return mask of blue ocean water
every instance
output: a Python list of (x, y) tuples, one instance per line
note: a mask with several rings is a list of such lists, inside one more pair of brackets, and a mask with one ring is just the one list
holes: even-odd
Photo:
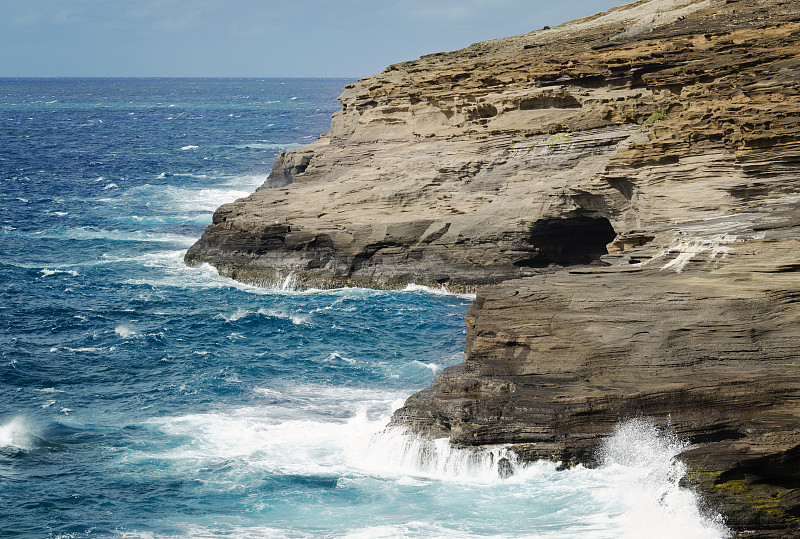
[[(727, 533), (717, 517), (701, 512), (698, 497), (677, 485), (685, 469), (672, 458), (683, 446), (642, 420), (625, 423), (602, 449), (603, 467), (558, 472), (554, 463), (521, 464), (501, 446), (475, 454), (384, 428), (391, 413), (411, 393), (431, 384), (435, 372), (461, 360), (465, 336), (464, 315), (473, 298), (415, 286), (392, 292), (355, 289), (297, 291), (289, 280), (263, 289), (220, 278), (211, 267), (187, 268), (182, 253), (199, 237), (218, 205), (248, 194), (264, 181), (278, 152), (307, 143), (327, 130), (345, 80), (288, 79), (0, 79), (0, 537), (589, 537), (723, 537)], [(516, 475), (500, 480), (495, 462), (504, 455), (513, 460)]]

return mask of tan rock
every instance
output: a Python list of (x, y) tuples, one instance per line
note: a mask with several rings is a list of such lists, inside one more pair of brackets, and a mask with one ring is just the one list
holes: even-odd
[(401, 63), (346, 88), (329, 132), (311, 145), (280, 155), (266, 184), (253, 195), (221, 207), (201, 239), (186, 254), (187, 263), (209, 262), (225, 275), (252, 282), (282, 281), (289, 273), (305, 285), (394, 287), (414, 282), (468, 290), (485, 284), (469, 314), (466, 362), (440, 373), (434, 386), (410, 398), (394, 419), (430, 436), (447, 436), (461, 446), (512, 441), (525, 456), (589, 462), (595, 444), (623, 417), (644, 413), (696, 443), (684, 456), (692, 465), (695, 481), (739, 530), (757, 530), (763, 537), (799, 534), (800, 502), (800, 400), (797, 358), (800, 354), (800, 242), (800, 10), (793, 0), (644, 0), (571, 23)]

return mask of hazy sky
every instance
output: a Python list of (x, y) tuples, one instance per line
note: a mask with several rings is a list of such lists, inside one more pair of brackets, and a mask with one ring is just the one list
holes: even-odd
[(461, 48), (478, 41), (523, 33), (584, 16), (625, 3), (615, 0), (189, 0), (0, 0), (0, 76), (143, 76), (362, 77), (378, 73), (392, 63), (416, 58), (423, 54)]

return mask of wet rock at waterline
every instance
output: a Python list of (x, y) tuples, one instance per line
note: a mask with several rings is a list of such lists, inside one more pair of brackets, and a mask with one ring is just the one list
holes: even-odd
[(497, 465), (498, 475), (501, 479), (506, 479), (512, 476), (514, 473), (513, 467), (510, 460), (504, 457), (499, 460)]

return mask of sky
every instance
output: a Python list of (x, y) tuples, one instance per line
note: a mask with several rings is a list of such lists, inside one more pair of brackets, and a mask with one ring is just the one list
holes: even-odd
[(362, 78), (382, 71), (389, 65), (431, 53), (459, 49), (478, 41), (520, 34), (585, 16), (625, 3), (618, 0), (195, 0), (0, 0), (0, 77), (116, 76), (195, 77), (329, 77)]

